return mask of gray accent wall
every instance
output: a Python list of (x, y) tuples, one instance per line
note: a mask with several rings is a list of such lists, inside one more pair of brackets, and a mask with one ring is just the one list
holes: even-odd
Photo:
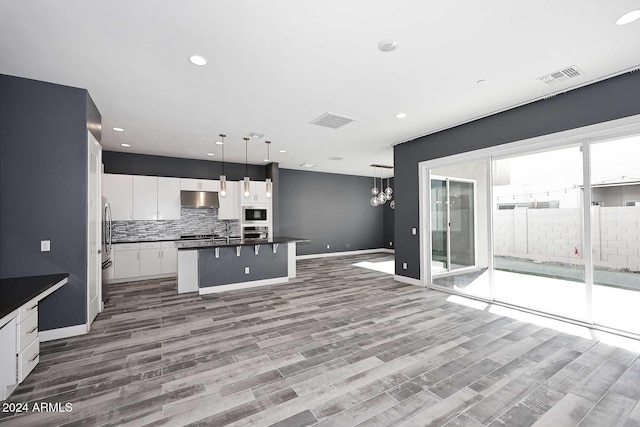
[(290, 236), (310, 239), (310, 243), (297, 244), (297, 254), (301, 255), (383, 248), (384, 225), (382, 208), (369, 206), (372, 179), (369, 177), (280, 169), (279, 174), (280, 235)]
[[(411, 227), (420, 227), (418, 198), (419, 194), (418, 166), (419, 162), (568, 130), (640, 114), (640, 72), (632, 72), (494, 115), (397, 145), (394, 149), (395, 185), (396, 202), (395, 217), (396, 273), (411, 278), (420, 279), (420, 257), (419, 234), (411, 235)], [(401, 268), (403, 261), (409, 265), (406, 271)]]
[[(222, 162), (169, 157), (139, 154), (109, 151), (103, 151), (102, 156), (104, 173), (152, 176), (205, 179), (218, 180), (222, 172)], [(244, 179), (245, 174), (245, 165), (243, 164), (225, 162), (224, 168), (227, 179), (235, 181)], [(265, 181), (265, 166), (248, 165), (247, 170), (249, 177), (253, 180)]]
[[(87, 128), (100, 140), (100, 114), (85, 90), (0, 74), (0, 274), (1, 278), (58, 273), (69, 273), (69, 283), (39, 303), (39, 329), (46, 330), (86, 323), (87, 233)], [(40, 240), (51, 240), (51, 252), (40, 252)]]

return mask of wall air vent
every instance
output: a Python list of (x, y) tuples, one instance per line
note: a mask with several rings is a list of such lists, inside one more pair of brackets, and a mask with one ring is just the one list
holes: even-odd
[(336, 129), (341, 127), (354, 121), (355, 119), (344, 116), (342, 116), (327, 112), (309, 123), (330, 128)]
[(561, 70), (539, 77), (536, 79), (548, 85), (554, 85), (583, 75), (584, 74), (578, 67), (574, 66), (570, 66)]

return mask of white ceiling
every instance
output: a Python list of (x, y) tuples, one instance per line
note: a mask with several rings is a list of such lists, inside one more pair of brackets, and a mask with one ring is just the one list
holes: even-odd
[[(271, 158), (285, 168), (299, 169), (302, 162), (314, 163), (317, 171), (371, 175), (370, 163), (393, 164), (392, 145), (502, 109), (602, 78), (640, 65), (640, 20), (625, 26), (614, 25), (619, 16), (640, 6), (637, 0), (440, 1), (378, 0), (341, 1), (273, 0), (229, 1), (161, 0), (0, 0), (0, 73), (15, 75), (88, 89), (103, 117), (103, 146), (108, 150), (214, 160), (220, 160), (220, 146), (213, 144), (219, 133), (227, 133), (226, 160), (244, 162), (243, 136), (252, 131), (266, 134), (264, 139), (250, 141), (249, 163), (260, 164), (267, 154), (264, 140), (273, 140)], [(571, 65), (579, 67), (586, 75), (555, 86), (547, 86), (535, 78)], [(348, 116), (358, 120), (338, 130), (308, 124), (326, 111)], [(377, 49), (378, 41), (391, 38), (399, 42), (397, 51), (384, 54)], [(191, 65), (186, 58), (197, 53), (209, 60), (205, 68)], [(394, 118), (399, 111), (409, 115), (404, 120)], [(124, 134), (111, 131), (114, 126), (124, 127)], [(119, 145), (123, 142), (133, 145), (127, 150)], [(345, 157), (340, 161), (330, 161), (331, 156)]]

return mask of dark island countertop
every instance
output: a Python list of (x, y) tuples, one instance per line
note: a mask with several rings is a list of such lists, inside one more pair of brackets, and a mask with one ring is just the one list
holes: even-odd
[(205, 240), (183, 241), (176, 242), (176, 247), (179, 249), (201, 249), (221, 247), (254, 246), (252, 245), (273, 244), (300, 243), (310, 242), (310, 240), (304, 238), (300, 238), (285, 236), (278, 236), (268, 239), (232, 239), (228, 242), (224, 240)]
[(62, 281), (68, 279), (69, 274), (53, 274), (46, 275), (0, 279), (0, 319), (9, 314), (23, 305), (57, 284)]

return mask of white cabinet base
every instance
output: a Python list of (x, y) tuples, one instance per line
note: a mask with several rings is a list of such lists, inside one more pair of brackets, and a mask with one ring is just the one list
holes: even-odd
[(178, 253), (178, 293), (198, 292), (199, 288), (198, 283), (199, 279), (198, 274), (198, 250), (180, 250)]

